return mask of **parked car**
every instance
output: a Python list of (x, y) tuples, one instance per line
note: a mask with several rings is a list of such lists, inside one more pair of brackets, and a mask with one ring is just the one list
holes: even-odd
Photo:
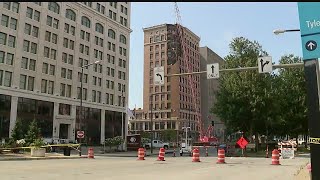
[[(163, 148), (168, 149), (169, 147), (169, 143), (165, 143), (159, 140), (153, 140), (152, 144), (153, 148)], [(146, 150), (147, 149), (151, 148), (151, 143), (146, 143), (145, 146)]]

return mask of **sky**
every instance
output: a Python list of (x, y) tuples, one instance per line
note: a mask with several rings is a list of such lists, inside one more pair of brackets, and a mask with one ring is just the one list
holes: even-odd
[[(292, 53), (297, 56), (302, 56), (300, 32), (295, 32), (287, 33), (280, 35), (274, 35), (272, 30), (279, 29), (299, 29), (299, 20), (297, 2), (286, 2), (288, 3), (272, 2), (239, 3), (231, 2), (182, 2), (178, 4), (182, 21), (182, 25), (187, 27), (201, 38), (200, 43), (200, 47), (207, 46), (223, 58), (229, 54), (229, 44), (233, 38), (242, 36), (252, 41), (257, 40), (264, 50), (268, 52), (272, 59), (277, 65), (281, 56)], [(130, 58), (129, 81), (129, 108), (132, 109), (135, 107), (143, 109), (143, 28), (166, 23), (175, 23), (176, 19), (173, 2), (137, 2), (131, 4), (131, 27), (132, 31), (130, 39)]]

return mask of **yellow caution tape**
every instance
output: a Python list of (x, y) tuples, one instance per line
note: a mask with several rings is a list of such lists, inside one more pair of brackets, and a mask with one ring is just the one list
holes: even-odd
[(320, 144), (320, 138), (309, 138), (309, 143), (312, 144)]

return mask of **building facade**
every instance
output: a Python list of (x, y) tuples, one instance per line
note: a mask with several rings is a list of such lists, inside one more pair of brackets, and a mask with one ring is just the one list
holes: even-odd
[[(219, 83), (218, 79), (207, 79), (206, 73), (201, 75), (201, 80), (200, 84), (201, 88), (201, 109), (202, 119), (204, 123), (204, 127), (207, 128), (211, 125), (212, 121), (214, 121), (213, 135), (221, 140), (223, 140), (225, 127), (224, 125), (216, 115), (210, 112), (216, 101), (215, 95), (219, 89)], [(207, 64), (218, 63), (221, 67), (224, 63), (224, 60), (218, 55), (209, 48), (207, 46), (203, 47), (200, 47), (201, 71), (206, 71), (207, 67)]]
[[(24, 127), (28, 126), (32, 120), (36, 119), (41, 129), (42, 137), (50, 139), (65, 139), (74, 142), (77, 130), (84, 130), (87, 144), (100, 144), (106, 137), (120, 136), (123, 118), (128, 100), (129, 63), (131, 6), (130, 2), (19, 2), (0, 2), (0, 9), (0, 120), (0, 138), (7, 138), (11, 136), (11, 132), (17, 119), (23, 122)], [(83, 112), (80, 118), (81, 77), (83, 81)], [(81, 66), (93, 64), (83, 69), (85, 74), (81, 75)]]
[[(183, 127), (190, 126), (192, 131), (196, 132), (199, 128), (196, 122), (198, 118), (201, 118), (200, 87), (200, 76), (198, 75), (191, 77), (190, 82), (187, 76), (181, 77), (166, 77), (164, 85), (160, 86), (155, 86), (153, 80), (154, 73), (153, 71), (154, 67), (164, 66), (165, 74), (176, 74), (185, 72), (189, 72), (185, 63), (190, 63), (189, 64), (191, 71), (200, 71), (200, 57), (199, 46), (200, 38), (187, 28), (183, 27), (183, 31), (185, 40), (185, 50), (188, 61), (186, 62), (181, 57), (181, 50), (177, 35), (177, 29), (176, 25), (168, 24), (162, 24), (142, 29), (144, 30), (144, 78), (143, 101), (143, 110), (136, 111), (139, 118), (131, 120), (131, 130), (135, 132), (142, 131), (148, 131), (152, 129), (157, 132), (168, 129), (179, 130)], [(151, 122), (151, 107), (152, 111), (152, 125)], [(192, 93), (192, 86), (195, 94)]]

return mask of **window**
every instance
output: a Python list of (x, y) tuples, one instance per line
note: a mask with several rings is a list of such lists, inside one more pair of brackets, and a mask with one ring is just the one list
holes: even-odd
[(7, 27), (8, 27), (9, 23), (9, 16), (7, 16), (3, 14), (2, 13), (1, 21), (1, 25)]
[(57, 30), (59, 27), (59, 20), (54, 18), (53, 21), (52, 27), (56, 28)]
[(45, 33), (45, 40), (49, 42), (50, 42), (51, 38), (51, 32), (47, 31)]
[(34, 80), (35, 78), (31, 76), (29, 76), (28, 79), (28, 89), (26, 90), (33, 91), (34, 89)]
[(89, 28), (91, 27), (91, 23), (89, 19), (85, 16), (82, 16), (81, 23), (83, 25)]
[(10, 23), (10, 27), (11, 29), (16, 30), (17, 28), (17, 19), (13, 18), (11, 18)]
[(59, 114), (62, 115), (71, 115), (71, 105), (59, 103)]
[(31, 53), (36, 54), (37, 54), (37, 44), (32, 42), (31, 45)]
[(96, 102), (96, 91), (94, 90), (92, 90), (92, 102)]
[(12, 72), (6, 71), (5, 70), (4, 79), (4, 86), (9, 87), (11, 87), (12, 76)]
[(86, 32), (86, 39), (89, 43), (90, 39), (90, 33)]
[(50, 65), (49, 75), (55, 75), (55, 66), (54, 65)]
[[(42, 73), (47, 74), (48, 74), (49, 70), (48, 72), (49, 67), (48, 69), (48, 64), (47, 63), (43, 63), (42, 69)], [(25, 66), (27, 65), (22, 65), (21, 63), (21, 66)]]
[(6, 64), (11, 65), (13, 65), (14, 54), (8, 53), (7, 54)]
[(6, 45), (7, 38), (7, 34), (0, 32), (0, 44), (5, 45)]
[(6, 9), (10, 10), (10, 6), (12, 4), (9, 2), (3, 2), (3, 7)]
[(64, 38), (63, 43), (63, 47), (68, 48), (68, 39), (66, 38)]
[(49, 54), (50, 48), (46, 47), (44, 47), (44, 57), (49, 58)]
[(70, 9), (67, 9), (66, 12), (66, 18), (71, 19), (69, 20), (75, 21), (76, 19), (76, 15), (74, 11)]
[(38, 37), (39, 29), (38, 27), (34, 26), (33, 27), (32, 32), (32, 36), (37, 37)]
[(41, 81), (41, 93), (46, 93), (47, 91), (47, 80), (43, 79)]
[(106, 99), (105, 103), (108, 104), (109, 104), (109, 93), (106, 93)]
[(70, 32), (74, 37), (75, 33), (75, 28), (76, 27), (72, 26), (70, 28)]
[(52, 34), (52, 43), (57, 44), (57, 40), (58, 38), (57, 34), (53, 33)]
[(65, 91), (66, 85), (62, 83), (60, 85), (60, 96), (65, 96)]
[(48, 94), (53, 94), (54, 88), (54, 82), (53, 81), (49, 81), (48, 88)]
[(114, 95), (112, 94), (110, 94), (110, 105), (113, 105), (114, 103)]
[(20, 12), (19, 11), (19, 3), (15, 2), (12, 2), (12, 11), (16, 13)]
[(39, 22), (40, 20), (40, 12), (35, 10), (34, 13), (34, 18), (33, 19)]
[(56, 60), (56, 50), (55, 49), (51, 49), (51, 54), (50, 58)]
[(20, 89), (24, 89), (25, 90), (26, 89), (27, 81), (27, 76), (26, 75), (22, 75), (21, 73), (20, 78), (20, 82), (19, 87)]
[(16, 37), (14, 36), (9, 35), (8, 42), (8, 46), (11, 47), (15, 48), (16, 41)]
[(80, 38), (84, 40), (85, 36), (85, 31), (81, 30), (80, 33)]
[(48, 8), (49, 10), (54, 12), (58, 14), (59, 14), (60, 7), (59, 6), (56, 2), (48, 2)]
[(49, 16), (47, 16), (47, 20), (46, 23), (48, 26), (52, 26), (52, 24), (53, 18)]
[(109, 29), (108, 32), (108, 37), (109, 37), (113, 39), (115, 39), (115, 31), (114, 31), (111, 29)]
[[(5, 52), (4, 51), (0, 51), (0, 63), (4, 63), (5, 57)], [(1, 83), (1, 78), (0, 81)]]
[(30, 42), (31, 41), (24, 40), (23, 47), (24, 51), (29, 52)]
[(121, 34), (120, 37), (120, 41), (121, 43), (126, 44), (126, 37), (125, 36)]
[(102, 25), (100, 23), (96, 23), (96, 29), (95, 30), (100, 33), (103, 34), (104, 29)]
[(36, 60), (32, 59), (30, 59), (29, 64), (29, 70), (35, 71), (36, 64)]

